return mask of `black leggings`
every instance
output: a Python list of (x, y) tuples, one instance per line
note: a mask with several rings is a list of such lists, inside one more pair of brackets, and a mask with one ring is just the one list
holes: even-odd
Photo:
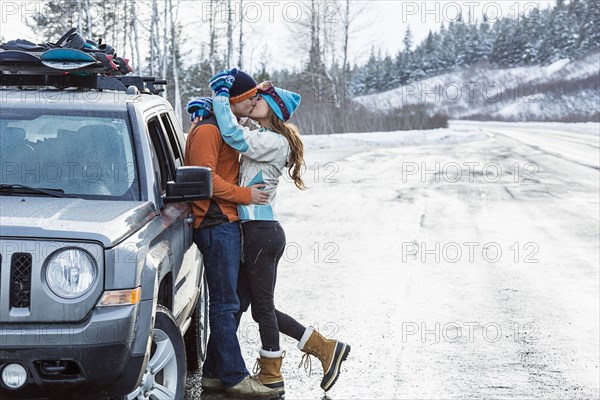
[(275, 309), (274, 300), (274, 292), (276, 280), (278, 263), (284, 251), (286, 242), (284, 231), (278, 221), (249, 221), (241, 224), (243, 233), (243, 262), (240, 274), (240, 279), (246, 282), (251, 303), (252, 317), (259, 325), (259, 330), (263, 349), (269, 351), (279, 351), (279, 332), (300, 341), (306, 328), (290, 316)]

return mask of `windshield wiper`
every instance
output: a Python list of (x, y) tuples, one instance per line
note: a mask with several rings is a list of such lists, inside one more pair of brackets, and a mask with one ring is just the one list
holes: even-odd
[(66, 195), (62, 189), (49, 189), (32, 187), (24, 185), (18, 184), (0, 184), (0, 193), (31, 193), (42, 194), (53, 197), (65, 198), (68, 197), (72, 197), (74, 196)]

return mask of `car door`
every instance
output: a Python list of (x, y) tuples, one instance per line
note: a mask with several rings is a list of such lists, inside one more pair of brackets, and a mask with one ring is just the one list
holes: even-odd
[[(172, 310), (175, 317), (181, 322), (178, 317), (188, 304), (191, 296), (190, 290), (195, 284), (189, 276), (190, 270), (189, 264), (183, 262), (185, 253), (189, 246), (189, 222), (185, 221), (189, 218), (190, 210), (190, 204), (185, 203), (166, 203), (160, 211), (160, 216), (162, 224), (162, 231), (156, 240), (167, 243), (171, 252), (170, 256), (174, 291), (172, 300), (173, 304)], [(165, 195), (167, 182), (174, 181), (176, 168), (179, 164), (178, 157), (181, 158), (180, 154), (181, 150), (177, 148), (172, 149), (168, 130), (163, 124), (161, 118), (161, 112), (148, 118), (147, 125), (152, 147), (158, 162), (161, 195)]]
[[(186, 271), (189, 270), (190, 274), (188, 279), (190, 282), (190, 295), (193, 296), (195, 287), (194, 282), (200, 282), (200, 277), (203, 272), (201, 260), (202, 256), (194, 243), (194, 216), (191, 203), (185, 203), (190, 211), (186, 220), (188, 226), (184, 228), (184, 234), (185, 238), (184, 249), (185, 253), (184, 260)], [(183, 160), (185, 144), (185, 139), (176, 118), (172, 111), (161, 114), (161, 120), (167, 132), (171, 146), (175, 154), (175, 166), (180, 167), (184, 165), (184, 160)]]
[[(203, 272), (201, 259), (201, 255), (193, 241), (193, 224), (195, 220), (190, 202), (185, 203), (179, 203), (183, 212), (184, 206), (187, 213), (185, 220), (187, 224), (184, 224), (184, 240), (183, 249), (184, 253), (182, 269), (186, 274), (186, 280), (181, 289), (187, 298), (194, 300), (200, 281), (200, 277)], [(181, 131), (180, 125), (173, 112), (169, 110), (170, 111), (161, 113), (161, 121), (166, 131), (174, 156), (175, 167), (179, 167), (184, 165), (184, 156), (185, 140)]]

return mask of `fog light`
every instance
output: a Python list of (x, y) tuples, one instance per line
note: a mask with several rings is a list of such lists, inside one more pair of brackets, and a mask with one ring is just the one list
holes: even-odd
[(13, 363), (7, 365), (2, 372), (2, 380), (5, 385), (10, 388), (16, 389), (24, 385), (27, 379), (27, 373), (26, 369), (22, 366), (18, 364)]

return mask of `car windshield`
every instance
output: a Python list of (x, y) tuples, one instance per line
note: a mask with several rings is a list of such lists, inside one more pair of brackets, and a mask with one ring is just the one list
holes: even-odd
[(139, 198), (139, 191), (133, 147), (126, 113), (96, 113), (84, 111), (60, 112), (41, 111), (32, 109), (12, 109), (3, 107), (0, 113), (0, 185), (20, 185), (28, 187), (63, 191), (65, 195), (85, 198), (134, 200)]

